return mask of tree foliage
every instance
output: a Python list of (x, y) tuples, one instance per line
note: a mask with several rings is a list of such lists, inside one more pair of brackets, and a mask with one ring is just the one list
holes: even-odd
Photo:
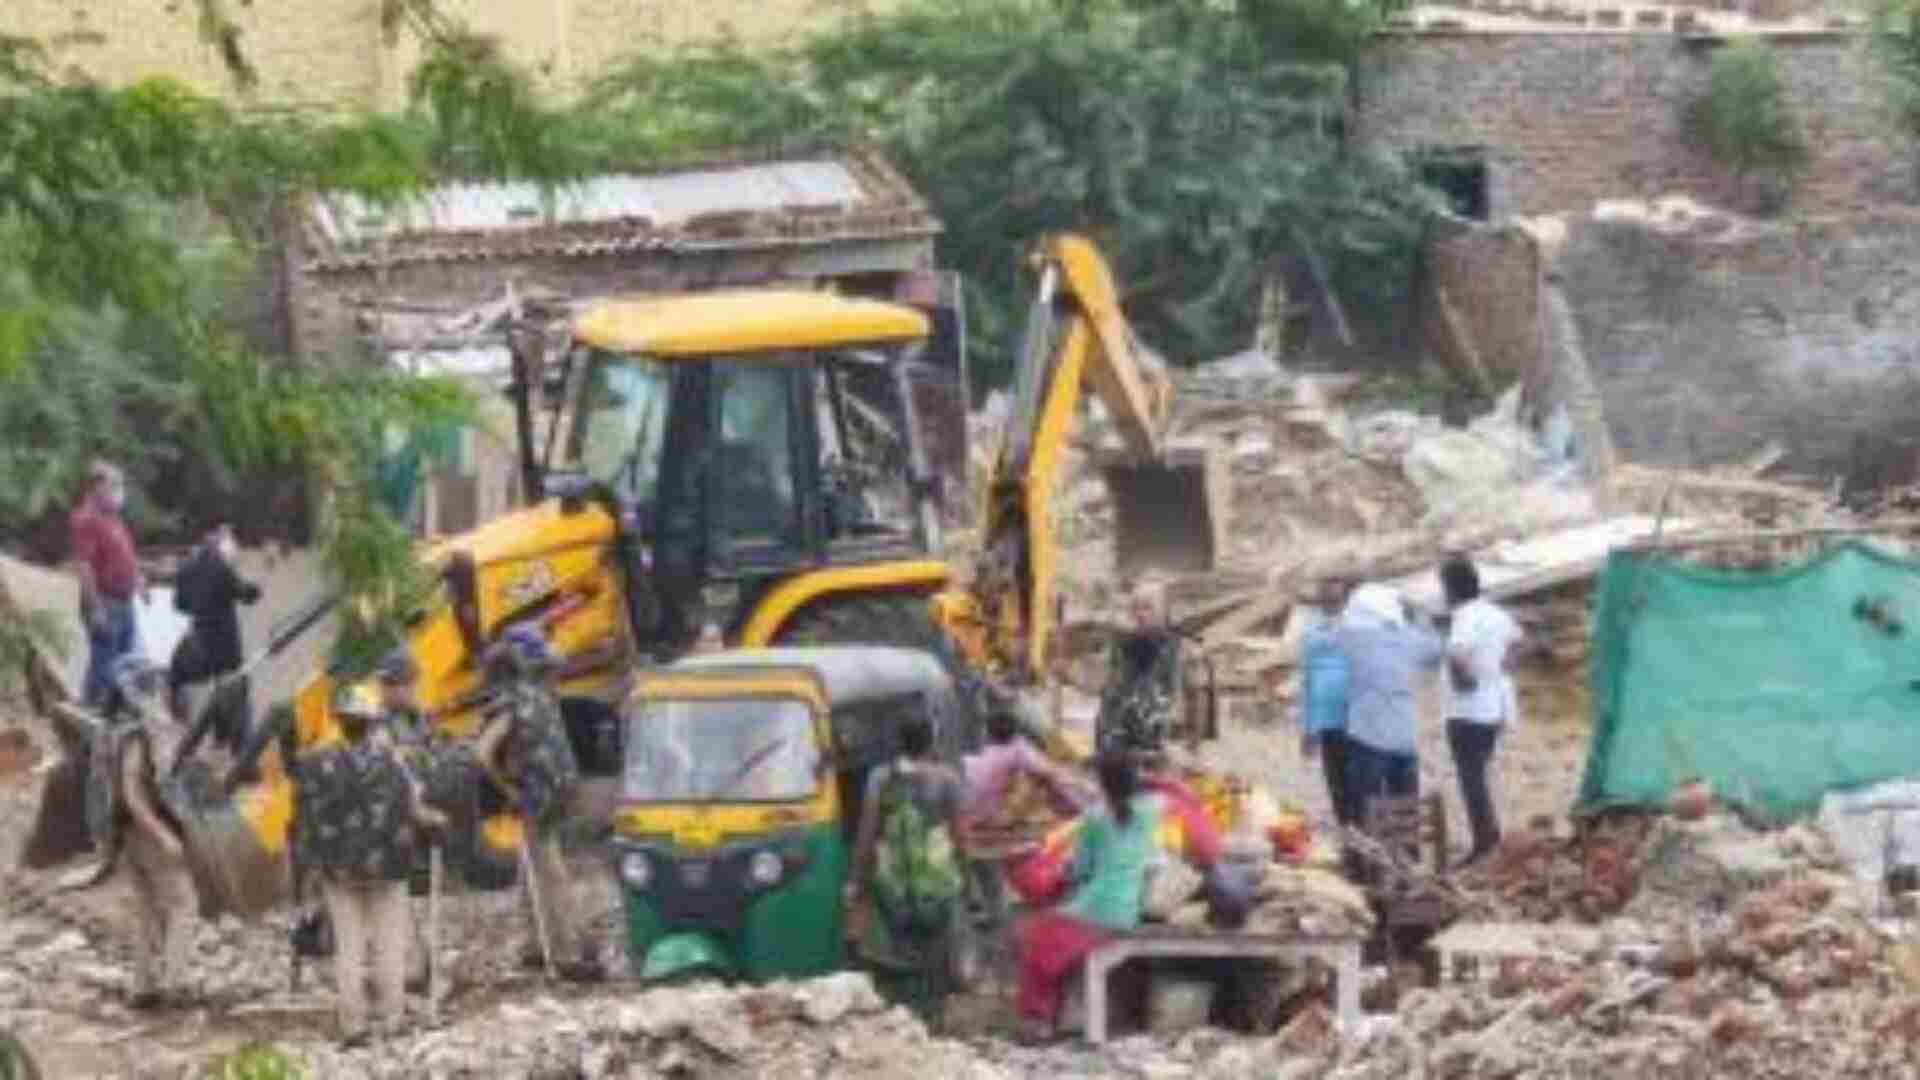
[(1727, 168), (1737, 180), (1751, 186), (1760, 205), (1770, 208), (1783, 204), (1809, 157), (1809, 149), (1791, 105), (1776, 56), (1770, 45), (1758, 38), (1746, 38), (1725, 46), (1712, 58), (1705, 92), (1690, 105), (1687, 118), (1690, 127), (1713, 158)]
[(971, 281), (979, 374), (1001, 375), (1010, 343), (1020, 245), (1051, 229), (1090, 231), (1115, 261), (1129, 311), (1149, 339), (1181, 359), (1203, 359), (1247, 344), (1257, 288), (1284, 257), (1323, 256), (1351, 309), (1403, 289), (1428, 199), (1402, 170), (1344, 147), (1348, 73), (1389, 0), (912, 0), (883, 14), (849, 10), (812, 33), (763, 49), (728, 41), (634, 55), (567, 100), (548, 97), (490, 41), (444, 15), (433, 0), (380, 0), (374, 9), (390, 34), (413, 34), (424, 46), (405, 107), (392, 113), (268, 109), (246, 99), (258, 76), (225, 0), (196, 0), (192, 13), (242, 90), (236, 106), (157, 78), (123, 87), (52, 79), (34, 43), (0, 38), (0, 419), (10, 434), (0, 455), (0, 515), (30, 517), (64, 501), (89, 456), (119, 457), (148, 488), (192, 465), (196, 492), (235, 492), (251, 477), (300, 470), (327, 494), (318, 528), (364, 641), (390, 625), (424, 589), (401, 527), (378, 509), (368, 479), (384, 425), (443, 419), (467, 408), (456, 391), (368, 371), (322, 373), (258, 354), (229, 313), (275, 236), (275, 214), (289, 197), (329, 189), (393, 203), (448, 177), (522, 178), (552, 185), (595, 172), (642, 169), (711, 154), (858, 145), (880, 147), (906, 171), (946, 225), (942, 258)]
[[(257, 352), (233, 314), (273, 236), (271, 224), (280, 201), (315, 188), (347, 189), (379, 201), (400, 198), (433, 180), (435, 143), (416, 119), (238, 110), (163, 79), (117, 88), (50, 78), (38, 47), (15, 39), (0, 46), (0, 420), (8, 434), (0, 450), (0, 518), (15, 529), (65, 508), (89, 459), (102, 455), (127, 465), (136, 521), (148, 535), (230, 512), (239, 493), (303, 477), (317, 481), (324, 513), (318, 534), (354, 610), (381, 621), (399, 617), (401, 599), (420, 592), (405, 530), (376, 516), (366, 467), (388, 423), (409, 425), (466, 413), (465, 394), (452, 384), (401, 378), (377, 367), (328, 373)], [(193, 497), (168, 503), (154, 495), (162, 486)]]
[(1333, 265), (1347, 299), (1375, 300), (1404, 290), (1429, 198), (1398, 165), (1357, 155), (1344, 144), (1348, 67), (1382, 14), (1377, 6), (1352, 0), (1244, 0), (1236, 6), (1181, 0), (936, 0), (848, 18), (783, 49), (751, 53), (729, 43), (634, 58), (597, 81), (590, 101), (676, 143), (864, 144), (880, 146), (909, 175), (943, 221), (942, 260), (968, 276), (984, 347), (974, 366), (992, 377), (1004, 374), (1020, 244), (1050, 230), (1075, 229), (1093, 233), (1116, 264), (1130, 313), (1145, 335), (1180, 359), (1201, 360), (1248, 344), (1258, 288), (1282, 257), (1313, 250)]
[(1888, 97), (1887, 105), (1894, 125), (1910, 139), (1920, 138), (1920, 0), (1872, 0), (1869, 6), (1872, 17), (1874, 50), (1881, 71), (1886, 77), (1883, 81)]

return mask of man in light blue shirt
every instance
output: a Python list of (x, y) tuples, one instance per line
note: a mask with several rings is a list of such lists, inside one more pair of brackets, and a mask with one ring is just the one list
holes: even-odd
[(1368, 802), (1379, 796), (1418, 795), (1416, 680), (1423, 674), (1438, 670), (1445, 657), (1445, 644), (1434, 631), (1416, 621), (1402, 595), (1387, 586), (1370, 583), (1356, 588), (1333, 635), (1349, 666), (1346, 737), (1348, 762), (1345, 784), (1356, 815), (1364, 822)]
[(1352, 584), (1334, 577), (1323, 582), (1318, 605), (1325, 616), (1303, 636), (1301, 648), (1301, 684), (1298, 698), (1302, 756), (1310, 760), (1319, 757), (1336, 821), (1341, 825), (1359, 825), (1358, 814), (1346, 786), (1348, 759), (1346, 735), (1350, 665), (1336, 638), (1337, 619)]

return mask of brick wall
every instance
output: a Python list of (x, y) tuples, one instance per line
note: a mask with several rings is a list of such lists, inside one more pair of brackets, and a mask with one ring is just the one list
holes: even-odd
[[(1423, 250), (1424, 267), (1416, 300), (1422, 344), (1427, 353), (1455, 371), (1472, 378), (1472, 362), (1461, 352), (1470, 348), (1489, 381), (1502, 387), (1517, 377), (1531, 378), (1539, 365), (1538, 292), (1539, 257), (1533, 240), (1521, 228), (1507, 226), (1462, 228), (1452, 235), (1433, 238)], [(1450, 320), (1442, 308), (1442, 297), (1453, 312)]]
[(1612, 431), (1623, 456), (1639, 462), (1706, 465), (1736, 460), (1777, 439), (1789, 452), (1787, 467), (1825, 476), (1852, 473), (1876, 459), (1893, 459), (1911, 468), (1920, 395), (1920, 211), (1885, 211), (1775, 225), (1742, 224), (1668, 232), (1639, 223), (1582, 219), (1571, 223), (1559, 268)]
[[(814, 0), (443, 0), (442, 9), (480, 32), (499, 36), (510, 56), (534, 69), (548, 85), (565, 86), (590, 77), (623, 54), (649, 47), (732, 34), (748, 40), (773, 38), (847, 7)], [(377, 24), (377, 0), (256, 0), (226, 5), (243, 30), (243, 45), (262, 74), (259, 98), (273, 103), (319, 103), (390, 107), (400, 102), (419, 51), (411, 41), (386, 42)], [(57, 66), (114, 82), (166, 75), (208, 92), (229, 93), (234, 90), (217, 55), (198, 39), (192, 4), (185, 0), (3, 0), (0, 4), (0, 34), (26, 36), (45, 44)]]
[[(1407, 151), (1428, 147), (1485, 146), (1491, 164), (1489, 183), (1492, 217), (1583, 209), (1602, 199), (1684, 192), (1727, 206), (1739, 203), (1728, 179), (1687, 136), (1681, 118), (1683, 108), (1703, 91), (1714, 42), (1667, 33), (1423, 33), (1383, 36), (1358, 80), (1355, 122), (1358, 138), (1377, 147)], [(1880, 88), (1864, 36), (1845, 33), (1772, 34), (1795, 109), (1815, 156), (1792, 206), (1798, 212), (1828, 212), (1915, 198), (1914, 172), (1909, 155), (1883, 133)]]

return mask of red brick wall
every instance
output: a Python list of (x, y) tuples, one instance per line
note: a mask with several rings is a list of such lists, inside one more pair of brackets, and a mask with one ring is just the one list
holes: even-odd
[[(1384, 36), (1358, 79), (1355, 127), (1361, 141), (1386, 150), (1479, 145), (1489, 151), (1491, 209), (1495, 217), (1585, 209), (1598, 200), (1685, 192), (1722, 205), (1740, 205), (1743, 196), (1688, 135), (1681, 114), (1703, 90), (1713, 50), (1710, 42), (1664, 33), (1568, 32), (1515, 34), (1427, 33)], [(1911, 158), (1886, 129), (1874, 65), (1863, 36), (1847, 32), (1773, 36), (1795, 111), (1815, 155), (1791, 203), (1795, 212), (1828, 212), (1915, 199)]]
[(1516, 378), (1534, 378), (1541, 348), (1538, 327), (1538, 255), (1533, 241), (1516, 226), (1501, 228), (1475, 228), (1429, 242), (1423, 254), (1425, 262), (1418, 302), (1422, 339), (1428, 351), (1451, 369), (1462, 370), (1467, 365), (1443, 319), (1439, 300), (1443, 292), (1491, 381), (1503, 387)]

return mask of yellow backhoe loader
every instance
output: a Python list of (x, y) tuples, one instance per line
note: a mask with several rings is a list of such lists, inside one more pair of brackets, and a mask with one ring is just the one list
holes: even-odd
[[(958, 568), (942, 557), (941, 481), (932, 465), (934, 432), (965, 430), (964, 396), (928, 394), (924, 355), (937, 313), (900, 303), (806, 290), (743, 289), (593, 302), (572, 319), (564, 352), (549, 360), (533, 332), (516, 335), (514, 396), (528, 505), (424, 552), (442, 580), (437, 601), (408, 628), (422, 703), (451, 735), (473, 731), (485, 696), (476, 656), (511, 625), (539, 623), (564, 663), (556, 682), (574, 741), (589, 776), (619, 772), (617, 705), (632, 670), (681, 655), (711, 626), (731, 645), (890, 643), (933, 649), (976, 693), (982, 674), (1013, 685), (1044, 679), (1058, 614), (1053, 496), (1084, 389), (1094, 389), (1126, 443), (1128, 460), (1107, 473), (1121, 526), (1156, 525), (1164, 535), (1146, 547), (1185, 567), (1210, 561), (1217, 536), (1211, 486), (1191, 463), (1172, 479), (1160, 474), (1171, 382), (1133, 339), (1104, 259), (1084, 237), (1047, 237), (1032, 253), (1040, 279), (1018, 358), (1013, 406), (977, 526), (979, 557)], [(285, 852), (288, 781), (277, 751), (262, 753), (257, 780), (236, 793), (228, 836), (252, 834), (255, 861)], [(316, 745), (338, 737), (329, 713), (333, 676), (317, 675), (294, 700), (298, 745)], [(510, 853), (518, 831), (502, 813), (490, 835)]]

